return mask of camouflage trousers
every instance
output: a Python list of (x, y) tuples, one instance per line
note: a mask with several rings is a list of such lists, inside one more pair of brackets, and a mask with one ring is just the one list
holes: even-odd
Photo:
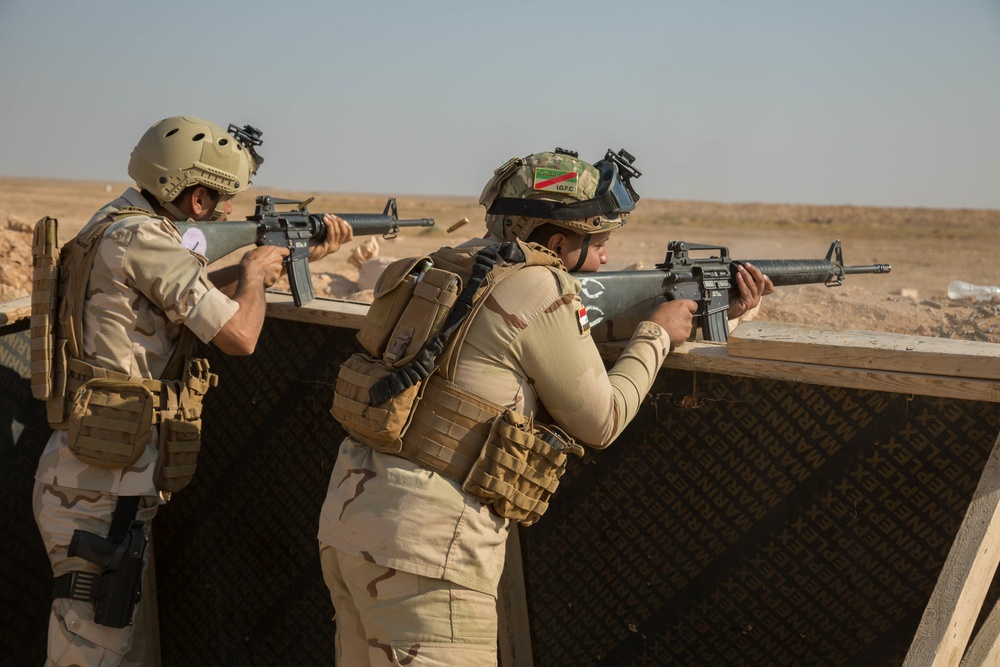
[(495, 667), (497, 663), (497, 617), (496, 598), (449, 582), (398, 571), (344, 553), (321, 543), (320, 552), (323, 575), (336, 612), (335, 661), (337, 665), (388, 667), (403, 665), (410, 667)]
[[(145, 638), (142, 630), (141, 605), (136, 605), (133, 624), (125, 628), (110, 628), (94, 622), (94, 608), (92, 603), (66, 598), (53, 599), (49, 619), (46, 667), (66, 666), (93, 667), (140, 667), (146, 653)], [(75, 528), (104, 536), (108, 534), (117, 496), (36, 482), (34, 487), (33, 504), (34, 515), (55, 577), (71, 571), (99, 572), (99, 567), (82, 559), (68, 557), (68, 550)], [(157, 497), (151, 496), (141, 500), (137, 518), (146, 522), (147, 534), (150, 521), (157, 512)]]

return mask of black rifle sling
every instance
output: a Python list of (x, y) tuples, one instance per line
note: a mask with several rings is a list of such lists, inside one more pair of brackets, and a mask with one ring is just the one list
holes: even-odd
[(472, 311), (474, 298), (480, 287), (494, 267), (498, 258), (510, 263), (525, 262), (525, 257), (519, 246), (513, 242), (487, 246), (476, 254), (471, 276), (464, 288), (441, 331), (430, 340), (410, 363), (374, 384), (369, 391), (369, 405), (378, 405), (427, 378), (436, 369), (435, 362), (437, 357), (443, 350), (452, 334), (466, 319)]

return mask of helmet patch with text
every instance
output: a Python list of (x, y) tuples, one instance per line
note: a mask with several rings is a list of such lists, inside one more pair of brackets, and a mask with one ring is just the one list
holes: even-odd
[(569, 171), (546, 168), (536, 168), (534, 172), (534, 178), (533, 189), (536, 191), (544, 191), (575, 195), (578, 188), (578, 175), (576, 171)]

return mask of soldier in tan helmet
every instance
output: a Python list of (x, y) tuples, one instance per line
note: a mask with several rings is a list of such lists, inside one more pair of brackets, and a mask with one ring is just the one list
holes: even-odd
[[(617, 362), (607, 371), (592, 337), (573, 271), (596, 271), (607, 259), (607, 241), (637, 202), (630, 161), (611, 153), (593, 166), (560, 149), (510, 160), (497, 169), (479, 200), (486, 208), (487, 238), (390, 264), (375, 287), (375, 299), (358, 337), (366, 352), (354, 355), (340, 369), (332, 412), (349, 434), (340, 447), (320, 519), (318, 535), (323, 573), (336, 613), (336, 665), (495, 665), (497, 660), (497, 593), (511, 521), (532, 524), (543, 514), (570, 454), (582, 454), (582, 446), (607, 447), (635, 416), (667, 353), (691, 335), (695, 302), (684, 300), (659, 304), (639, 323)], [(758, 270), (744, 274), (734, 316), (757, 305), (767, 284)]]
[[(211, 343), (228, 355), (248, 355), (254, 351), (265, 317), (265, 289), (278, 279), (287, 249), (264, 245), (247, 252), (237, 266), (208, 273), (206, 260), (172, 222), (222, 220), (232, 211), (231, 197), (247, 189), (262, 160), (254, 148), (260, 144), (260, 132), (249, 126), (225, 129), (208, 121), (191, 117), (171, 117), (154, 124), (141, 138), (132, 153), (127, 172), (136, 184), (99, 211), (60, 252), (58, 299), (54, 315), (51, 387), (46, 409), (54, 431), (38, 463), (33, 502), (36, 519), (55, 578), (49, 625), (47, 665), (112, 666), (142, 664), (145, 648), (138, 599), (150, 522), (160, 505), (193, 477), (200, 440), (202, 396), (217, 381), (206, 360), (192, 357), (194, 339)], [(351, 228), (339, 218), (325, 217), (326, 241), (311, 248), (310, 260), (323, 257), (351, 238)]]

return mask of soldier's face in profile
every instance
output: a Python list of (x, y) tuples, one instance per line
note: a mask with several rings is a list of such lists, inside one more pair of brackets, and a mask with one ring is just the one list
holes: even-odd
[[(591, 235), (586, 250), (587, 256), (577, 272), (596, 272), (608, 261), (607, 246), (611, 233), (607, 232)], [(559, 246), (558, 253), (564, 265), (568, 267), (575, 267), (579, 261), (580, 256), (583, 251), (583, 242), (585, 237), (582, 235), (572, 234), (566, 236), (566, 242)]]

